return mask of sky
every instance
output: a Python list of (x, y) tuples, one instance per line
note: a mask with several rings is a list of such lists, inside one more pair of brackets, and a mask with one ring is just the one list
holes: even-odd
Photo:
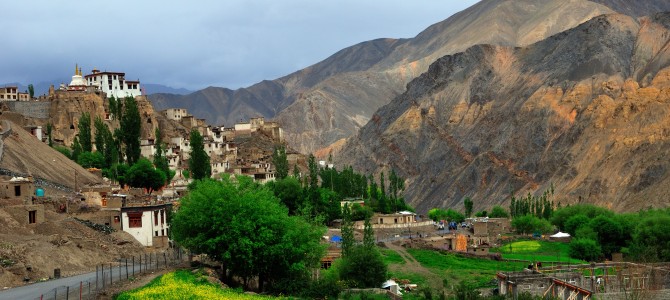
[(364, 41), (380, 38), (411, 38), (432, 24), (439, 22), (477, 2), (473, 0), (244, 0), (162, 1), (145, 0), (139, 1), (41, 1), (26, 0), (22, 1), (3, 1), (0, 23), (3, 32), (0, 41), (0, 83), (18, 82), (23, 84), (36, 83), (72, 77), (77, 63), (87, 75), (94, 68), (105, 71), (126, 72), (126, 79), (195, 90), (211, 86), (233, 88), (246, 87), (263, 80), (272, 80), (314, 64), (342, 49)]

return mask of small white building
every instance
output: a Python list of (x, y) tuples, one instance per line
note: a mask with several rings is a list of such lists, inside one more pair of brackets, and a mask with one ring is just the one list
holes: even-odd
[(189, 115), (186, 109), (182, 108), (171, 108), (161, 111), (161, 113), (166, 116), (169, 120), (178, 121), (182, 121), (180, 120), (184, 117)]
[(86, 85), (96, 87), (107, 94), (107, 97), (113, 97), (120, 99), (127, 97), (136, 97), (141, 95), (140, 82), (127, 80), (125, 78), (125, 73), (117, 72), (106, 72), (108, 71), (101, 72), (97, 69), (93, 69), (91, 74), (85, 76)]
[(6, 86), (4, 87), (0, 87), (0, 101), (26, 101), (30, 100), (29, 98), (29, 94), (27, 93), (23, 93), (19, 91), (17, 86)]
[(167, 222), (167, 218), (168, 210), (172, 209), (171, 204), (158, 204), (160, 205), (142, 206), (135, 207), (131, 206), (121, 208), (122, 229), (130, 234), (143, 245), (149, 247), (168, 247), (169, 226)]

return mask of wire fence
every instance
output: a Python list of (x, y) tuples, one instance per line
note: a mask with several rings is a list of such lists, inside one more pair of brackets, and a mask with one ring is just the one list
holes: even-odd
[(85, 278), (74, 283), (69, 281), (68, 285), (59, 286), (41, 294), (33, 299), (46, 300), (54, 300), (95, 299), (98, 294), (113, 285), (120, 282), (134, 280), (136, 276), (145, 273), (167, 269), (180, 264), (189, 258), (180, 247), (163, 252), (151, 253), (122, 259), (117, 262), (103, 264), (96, 266), (96, 271), (84, 275)]

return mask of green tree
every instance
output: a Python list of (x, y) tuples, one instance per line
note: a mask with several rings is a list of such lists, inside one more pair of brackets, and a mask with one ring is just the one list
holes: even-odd
[(78, 136), (75, 136), (71, 148), (72, 150), (71, 155), (71, 159), (75, 161), (77, 161), (79, 155), (83, 152), (81, 144), (80, 144)]
[(289, 170), (287, 157), (285, 148), (282, 144), (278, 146), (275, 146), (272, 158), (272, 162), (275, 168), (276, 179), (283, 179), (287, 177)]
[(560, 229), (564, 231), (565, 224), (570, 217), (581, 214), (586, 216), (590, 219), (594, 218), (601, 215), (610, 216), (614, 216), (613, 212), (601, 207), (596, 206), (591, 204), (577, 204), (575, 205), (567, 206), (557, 210), (553, 212), (551, 219), (551, 223)]
[(470, 217), (472, 213), (473, 209), (473, 201), (468, 197), (467, 196), (464, 200), (465, 211), (465, 215), (466, 217)]
[(289, 214), (293, 215), (297, 214), (298, 210), (303, 206), (304, 199), (303, 192), (300, 181), (294, 177), (287, 177), (283, 179), (278, 179), (274, 181), (268, 183), (267, 186), (273, 191), (275, 196), (289, 209)]
[(612, 253), (620, 251), (621, 247), (625, 245), (625, 243), (622, 239), (624, 231), (622, 226), (614, 218), (606, 216), (598, 216), (590, 221), (589, 225), (598, 235), (598, 241), (602, 249), (603, 254), (610, 258)]
[(568, 218), (564, 224), (565, 224), (562, 230), (572, 235), (572, 236), (576, 236), (576, 233), (577, 229), (581, 227), (581, 226), (588, 225), (591, 219), (585, 215), (581, 214), (577, 214)]
[(156, 168), (161, 171), (166, 175), (166, 180), (165, 184), (169, 184), (174, 176), (176, 172), (170, 169), (168, 160), (165, 155), (166, 149), (165, 151), (165, 146), (162, 141), (161, 130), (157, 127), (155, 131), (155, 153), (153, 156), (153, 163)]
[(53, 148), (65, 156), (70, 159), (72, 159), (72, 151), (68, 148), (64, 146), (56, 146)]
[(94, 120), (94, 125), (95, 131), (94, 138), (94, 142), (96, 146), (96, 151), (101, 153), (105, 153), (105, 130), (109, 131), (108, 127), (107, 126), (99, 116), (96, 116)]
[(370, 217), (369, 217), (365, 219), (364, 224), (364, 229), (363, 246), (367, 249), (372, 251), (375, 247), (375, 238), (374, 231), (371, 224), (370, 219)]
[(300, 177), (300, 171), (297, 165), (298, 164), (295, 164), (293, 170), (293, 177), (296, 177), (294, 178), (299, 179)]
[(490, 212), (489, 217), (494, 218), (509, 218), (509, 214), (506, 209), (499, 205), (495, 205), (492, 209), (491, 214)]
[(30, 98), (31, 101), (34, 97), (34, 88), (33, 84), (29, 84), (28, 87), (28, 91)]
[(340, 269), (340, 278), (349, 284), (353, 288), (372, 288), (379, 287), (387, 278), (388, 269), (381, 255), (376, 247), (368, 248), (362, 245), (355, 245), (348, 256), (344, 257)]
[(53, 147), (53, 137), (52, 139), (53, 126), (51, 123), (47, 123), (46, 128), (47, 133), (48, 137), (48, 145), (51, 147)]
[(512, 224), (518, 234), (529, 234), (537, 232), (545, 234), (552, 232), (552, 227), (549, 221), (537, 217), (531, 214), (519, 217), (513, 219)]
[(141, 117), (136, 100), (132, 97), (126, 97), (124, 100), (124, 111), (121, 119), (120, 126), (123, 144), (125, 145), (125, 153), (126, 159), (129, 165), (132, 165), (139, 160), (141, 152), (140, 147), (141, 123)]
[(109, 169), (105, 170), (105, 176), (113, 180), (117, 181), (122, 188), (128, 184), (128, 175), (130, 167), (126, 164), (121, 163), (117, 163), (112, 165)]
[(266, 282), (271, 286), (280, 286), (284, 282), (308, 280), (311, 270), (318, 265), (321, 257), (325, 251), (324, 245), (320, 244), (321, 237), (325, 232), (325, 228), (315, 226), (299, 216), (289, 216), (287, 210), (272, 193), (269, 189), (254, 183), (249, 177), (239, 176), (234, 184), (228, 177), (223, 177), (220, 182), (209, 179), (194, 182), (189, 188), (189, 194), (181, 199), (181, 207), (174, 215), (171, 227), (174, 240), (194, 253), (204, 253), (213, 259), (221, 262), (231, 275), (237, 276), (245, 281), (257, 276), (259, 280), (260, 290), (264, 289)]
[(602, 255), (602, 251), (600, 246), (596, 241), (589, 239), (574, 239), (570, 244), (569, 255), (574, 258), (589, 261), (595, 261), (599, 260)]
[(120, 144), (119, 146), (120, 141), (116, 140), (113, 135), (109, 128), (105, 126), (103, 130), (104, 132), (103, 137), (105, 141), (105, 145), (104, 154), (106, 165), (107, 168), (111, 167), (112, 165), (120, 162), (119, 154), (120, 150), (119, 151)]
[(83, 152), (78, 155), (77, 160), (78, 164), (85, 168), (95, 168), (102, 169), (104, 165), (105, 160), (102, 154), (98, 152)]
[(310, 154), (309, 159), (308, 157), (309, 181), (309, 187), (315, 190), (318, 186), (318, 166), (316, 162), (315, 158), (313, 154)]
[(191, 151), (189, 159), (189, 170), (191, 173), (191, 177), (195, 180), (197, 180), (211, 177), (211, 166), (209, 157), (204, 149), (203, 137), (201, 135), (196, 129), (193, 129), (190, 134), (190, 143)]
[(670, 211), (653, 211), (641, 215), (639, 222), (635, 228), (632, 239), (631, 252), (634, 258), (639, 260), (651, 262), (670, 261)]
[(145, 158), (140, 158), (135, 164), (131, 166), (126, 175), (127, 182), (131, 187), (144, 188), (150, 194), (154, 191), (159, 189), (164, 186), (166, 181), (164, 173), (160, 170), (155, 169), (150, 161)]
[(79, 142), (81, 146), (83, 152), (92, 152), (92, 147), (91, 124), (91, 118), (89, 112), (83, 112), (79, 119), (78, 128), (78, 132)]
[(354, 238), (354, 233), (353, 222), (351, 214), (351, 208), (345, 203), (342, 214), (343, 218), (342, 219), (341, 229), (342, 241), (341, 247), (342, 251), (342, 256), (346, 257), (350, 254), (355, 243)]

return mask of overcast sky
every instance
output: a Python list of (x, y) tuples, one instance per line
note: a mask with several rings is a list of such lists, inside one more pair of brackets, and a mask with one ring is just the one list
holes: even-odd
[(79, 64), (87, 75), (94, 66), (101, 70), (125, 72), (127, 79), (138, 79), (145, 83), (158, 83), (177, 88), (183, 87), (194, 90), (210, 86), (234, 88), (245, 87), (265, 79), (274, 79), (316, 63), (345, 47), (376, 38), (411, 38), (430, 25), (439, 22), (477, 2), (473, 0), (245, 0), (181, 1), (31, 1), (3, 1), (0, 26), (3, 30), (0, 45), (0, 83), (19, 82), (24, 84), (35, 83), (73, 76), (75, 62)]

